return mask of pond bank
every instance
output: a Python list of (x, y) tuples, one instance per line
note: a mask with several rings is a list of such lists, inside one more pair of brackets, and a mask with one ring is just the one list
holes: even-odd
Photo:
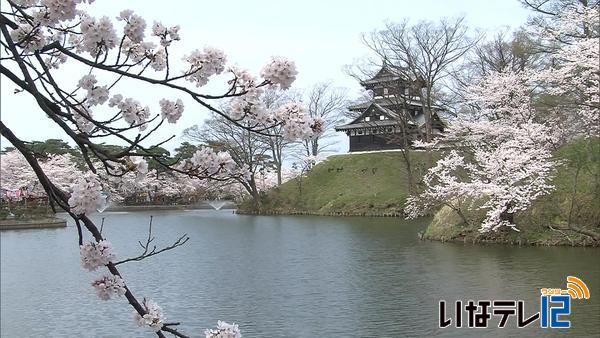
[[(36, 215), (36, 213), (32, 211), (26, 219), (17, 218), (15, 219), (0, 219), (0, 230), (30, 229), (43, 228), (58, 228), (67, 226), (67, 220), (47, 214), (41, 215)], [(133, 212), (156, 211), (181, 210), (215, 210), (212, 206), (205, 202), (193, 205), (129, 205), (111, 206), (104, 211), (108, 212)], [(237, 206), (231, 202), (226, 202), (219, 210), (234, 210)], [(68, 214), (64, 214), (64, 217), (69, 217)]]
[(389, 212), (383, 212), (379, 211), (371, 212), (351, 212), (347, 211), (341, 212), (316, 212), (308, 211), (286, 210), (269, 210), (261, 211), (241, 210), (239, 209), (234, 213), (243, 215), (278, 216), (322, 216), (345, 217), (389, 217), (404, 218), (405, 215), (393, 210)]
[(486, 232), (480, 232), (479, 222), (467, 225), (464, 222), (454, 211), (447, 207), (444, 207), (435, 214), (433, 219), (426, 229), (423, 235), (423, 239), (445, 242), (495, 244), (526, 246), (576, 246), (599, 247), (600, 241), (595, 240), (591, 237), (580, 233), (555, 226), (549, 226), (544, 223), (539, 223), (533, 222), (530, 218), (520, 214), (517, 215), (516, 222), (517, 226), (515, 230), (505, 227), (496, 231)]
[(52, 217), (46, 217), (42, 218), (23, 220), (0, 220), (0, 230), (30, 229), (43, 228), (58, 228), (67, 226), (66, 220), (60, 218)]
[[(141, 211), (164, 210), (183, 210), (206, 209), (210, 210), (214, 209), (212, 206), (205, 202), (200, 203), (192, 205), (124, 205), (112, 206), (108, 207), (105, 211)], [(235, 209), (235, 204), (231, 203), (228, 203), (219, 209)]]

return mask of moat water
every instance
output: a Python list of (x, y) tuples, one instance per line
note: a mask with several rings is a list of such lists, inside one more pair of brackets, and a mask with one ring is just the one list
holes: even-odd
[[(205, 328), (214, 326), (219, 319), (239, 323), (244, 337), (334, 337), (521, 336), (531, 337), (554, 336), (598, 337), (600, 330), (600, 250), (595, 248), (549, 247), (521, 247), (440, 243), (417, 240), (417, 233), (425, 228), (428, 219), (413, 221), (389, 218), (280, 217), (234, 215), (230, 210), (197, 210), (193, 211), (115, 212), (96, 215), (94, 219), (106, 218), (103, 233), (113, 243), (119, 259), (140, 254), (138, 240), (145, 240), (150, 215), (154, 215), (153, 229), (158, 246), (167, 245), (186, 232), (191, 239), (184, 246), (146, 260), (122, 265), (120, 269), (133, 293), (140, 299), (148, 296), (162, 306), (168, 321), (181, 322), (180, 330), (194, 337), (202, 337)], [(89, 283), (102, 272), (88, 272), (80, 267), (76, 229), (70, 224), (68, 228), (1, 231), (0, 330), (1, 337), (153, 337), (153, 333), (136, 326), (132, 318), (132, 310), (124, 298), (100, 301)], [(565, 287), (567, 275), (579, 276), (591, 290), (591, 300), (572, 300), (571, 329), (541, 329), (538, 321), (523, 329), (516, 328), (516, 318), (511, 317), (505, 329), (438, 328), (439, 300), (524, 300), (527, 316), (540, 310), (540, 287)], [(493, 315), (489, 326), (496, 327), (500, 318)]]

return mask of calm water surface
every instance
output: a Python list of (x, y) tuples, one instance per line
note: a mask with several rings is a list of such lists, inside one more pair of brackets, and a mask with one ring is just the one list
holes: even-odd
[[(183, 212), (165, 212), (105, 213), (104, 232), (121, 258), (136, 255), (141, 251), (136, 241), (144, 239), (150, 214), (154, 215), (154, 233), (160, 246), (168, 244), (185, 232), (192, 238), (185, 246), (139, 263), (121, 265), (121, 271), (137, 298), (150, 297), (162, 306), (168, 319), (182, 322), (182, 330), (197, 337), (202, 336), (204, 328), (214, 326), (219, 319), (240, 323), (244, 337), (348, 337), (507, 336), (555, 336), (598, 337), (600, 332), (600, 249), (556, 247), (541, 248), (468, 245), (418, 241), (416, 234), (425, 227), (427, 220), (411, 222), (387, 218), (263, 217), (233, 215), (230, 211), (187, 211)], [(84, 271), (79, 265), (76, 228), (70, 227), (61, 229), (1, 231), (1, 337), (153, 337), (151, 333), (137, 327), (132, 320), (132, 311), (123, 298), (104, 302), (98, 299), (89, 283), (100, 273)], [(570, 330), (540, 329), (538, 322), (525, 329), (511, 327), (502, 330), (438, 329), (438, 303), (441, 298), (451, 302), (457, 299), (522, 299), (526, 301), (527, 315), (539, 310), (539, 287), (564, 287), (566, 275), (580, 276), (590, 288), (592, 297), (586, 301), (573, 301)]]

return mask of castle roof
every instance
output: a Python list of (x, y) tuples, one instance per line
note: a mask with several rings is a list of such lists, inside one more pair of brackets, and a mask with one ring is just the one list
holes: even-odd
[[(389, 98), (383, 97), (379, 97), (381, 98), (376, 98), (368, 102), (361, 103), (353, 105), (348, 107), (349, 110), (357, 111), (357, 110), (361, 111), (369, 107), (371, 103), (375, 103), (383, 107), (396, 106), (400, 104), (400, 99)], [(410, 106), (423, 107), (418, 97), (414, 97), (412, 98), (406, 98), (406, 104)], [(436, 106), (431, 108), (440, 108)]]

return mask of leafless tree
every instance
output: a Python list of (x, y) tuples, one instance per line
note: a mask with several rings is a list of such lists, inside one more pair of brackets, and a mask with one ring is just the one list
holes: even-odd
[(596, 0), (519, 0), (525, 7), (538, 13), (551, 16), (555, 16), (559, 14), (566, 9), (575, 6), (582, 6), (591, 8), (596, 7), (600, 4), (600, 1)]
[[(283, 162), (286, 157), (286, 150), (290, 148), (293, 144), (293, 142), (277, 136), (275, 135), (281, 135), (283, 126), (277, 125), (270, 128), (270, 135), (263, 136), (263, 141), (268, 145), (271, 155), (272, 163), (277, 175), (277, 184), (282, 185), (282, 174)], [(297, 92), (293, 91), (283, 94), (282, 92), (267, 89), (261, 97), (263, 103), (266, 109), (275, 110), (284, 104), (296, 100), (298, 97)]]
[[(362, 90), (357, 97), (348, 101), (348, 107), (352, 106), (370, 103), (374, 98), (372, 91), (368, 90)], [(344, 111), (343, 118), (351, 121), (359, 117), (362, 113), (361, 111), (348, 109)]]
[(249, 177), (236, 177), (235, 180), (241, 184), (251, 197), (255, 207), (259, 208), (260, 202), (260, 198), (259, 191), (256, 180), (256, 175), (259, 170), (268, 166), (271, 158), (268, 154), (271, 149), (265, 141), (264, 137), (245, 128), (234, 125), (230, 123), (225, 119), (219, 116), (215, 116), (205, 121), (202, 126), (195, 125), (184, 130), (183, 134), (185, 139), (192, 142), (207, 145), (219, 151), (225, 151), (229, 153), (236, 164), (240, 167), (247, 167), (250, 173)]
[[(531, 10), (538, 15), (532, 16), (529, 19), (528, 25), (532, 27), (536, 27), (541, 30), (544, 31), (553, 26), (556, 21), (555, 17), (563, 13), (572, 8), (594, 8), (600, 6), (600, 0), (519, 0), (526, 8)], [(537, 53), (553, 53), (557, 48), (557, 43), (569, 43), (569, 39), (575, 39), (584, 37), (591, 38), (600, 38), (600, 30), (599, 25), (591, 26), (582, 22), (579, 35), (566, 37), (561, 41), (547, 41), (541, 40), (536, 43)]]
[(448, 83), (443, 92), (439, 92), (435, 97), (439, 98), (438, 103), (443, 106), (445, 111), (450, 112), (454, 115), (469, 114), (472, 108), (466, 100), (465, 94), (474, 80), (494, 73), (509, 71), (518, 72), (527, 68), (540, 67), (544, 61), (544, 56), (536, 51), (535, 43), (525, 29), (521, 29), (513, 33), (506, 31), (499, 31), (489, 39), (482, 38), (465, 57), (463, 61), (456, 64), (451, 71)]
[(396, 23), (388, 23), (384, 30), (372, 32), (363, 36), (364, 43), (377, 54), (379, 59), (385, 59), (395, 71), (407, 79), (413, 80), (411, 90), (422, 102), (425, 121), (425, 141), (431, 141), (433, 136), (433, 108), (436, 104), (435, 91), (449, 75), (452, 65), (461, 59), (475, 45), (479, 38), (470, 38), (463, 17), (455, 19), (442, 19), (437, 23), (426, 21), (422, 21), (412, 25), (406, 20)]
[(335, 143), (330, 139), (335, 135), (334, 128), (346, 111), (349, 103), (347, 96), (347, 90), (344, 88), (334, 87), (331, 82), (322, 82), (316, 84), (307, 91), (305, 98), (308, 110), (310, 116), (321, 118), (324, 122), (324, 128), (325, 132), (321, 135), (308, 140), (300, 141), (303, 156), (316, 156), (330, 150)]
[(473, 52), (468, 61), (477, 76), (484, 76), (490, 73), (501, 72), (508, 70), (517, 72), (536, 65), (540, 60), (540, 55), (535, 53), (532, 47), (533, 42), (526, 32), (521, 30), (509, 35), (506, 31), (498, 32), (490, 41), (483, 41), (474, 47)]

